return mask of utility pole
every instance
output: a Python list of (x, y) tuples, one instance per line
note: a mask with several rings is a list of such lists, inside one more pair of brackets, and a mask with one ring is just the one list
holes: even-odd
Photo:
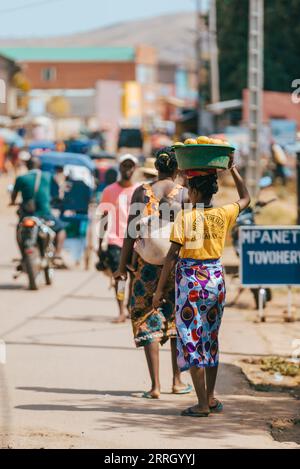
[(216, 4), (216, 0), (210, 0), (209, 19), (209, 36), (210, 58), (210, 69), (211, 91), (211, 102), (212, 104), (216, 103), (220, 101), (219, 75), (218, 51), (217, 42), (217, 21)]
[(260, 157), (260, 139), (262, 123), (262, 107), (263, 81), (264, 83), (263, 74), (264, 40), (264, 0), (250, 0), (249, 23), (249, 50), (248, 73), (249, 107), (249, 158), (247, 166), (247, 183), (251, 196), (254, 197), (258, 194), (258, 185), (261, 172)]
[(196, 0), (196, 63), (197, 71), (196, 69), (197, 79), (197, 89), (198, 93), (197, 106), (197, 127), (199, 136), (202, 132), (203, 124), (203, 115), (202, 113), (203, 109), (202, 105), (201, 86), (201, 73), (203, 65), (203, 50), (204, 28), (204, 24), (202, 16), (203, 8), (203, 0)]
[(300, 224), (300, 150), (297, 154), (297, 222), (299, 226)]

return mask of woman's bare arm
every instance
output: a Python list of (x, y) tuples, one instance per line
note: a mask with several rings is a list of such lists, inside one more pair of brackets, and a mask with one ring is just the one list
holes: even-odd
[(114, 275), (115, 280), (126, 279), (127, 277), (127, 270), (126, 266), (131, 262), (135, 240), (136, 242), (136, 237), (131, 236), (131, 232), (130, 228), (133, 222), (137, 223), (138, 219), (137, 218), (137, 214), (132, 211), (133, 204), (139, 204), (143, 203), (143, 196), (144, 190), (142, 186), (139, 186), (135, 191), (132, 198), (131, 203), (131, 211), (129, 214), (127, 225), (127, 229), (125, 235), (122, 248), (120, 262), (118, 271)]
[(229, 168), (231, 172), (233, 178), (240, 198), (237, 202), (239, 204), (240, 208), (241, 211), (248, 207), (250, 205), (251, 199), (250, 195), (246, 186), (234, 163), (233, 155), (232, 155)]
[(163, 298), (163, 293), (170, 276), (170, 274), (174, 269), (178, 258), (179, 252), (181, 248), (181, 245), (172, 242), (164, 264), (160, 277), (156, 292), (153, 298), (153, 308), (157, 309), (162, 302)]

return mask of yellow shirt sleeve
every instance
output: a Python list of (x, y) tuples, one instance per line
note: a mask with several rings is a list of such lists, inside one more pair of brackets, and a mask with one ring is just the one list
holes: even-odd
[(232, 228), (235, 223), (237, 218), (239, 215), (240, 211), (240, 207), (238, 203), (232, 203), (234, 204), (230, 204), (223, 206), (223, 210), (225, 211), (225, 215), (227, 223), (228, 229), (229, 230)]
[(170, 237), (170, 241), (180, 245), (183, 246), (184, 244), (184, 220), (183, 211), (181, 210), (178, 214), (176, 218), (172, 228)]

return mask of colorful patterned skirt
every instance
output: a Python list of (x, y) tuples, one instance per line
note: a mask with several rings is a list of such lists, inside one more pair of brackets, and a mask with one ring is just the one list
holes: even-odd
[(153, 310), (152, 305), (153, 296), (156, 291), (162, 267), (146, 263), (141, 257), (139, 257), (137, 270), (134, 274), (130, 306), (131, 319), (135, 343), (137, 347), (144, 346), (158, 340), (162, 345), (170, 338), (176, 338), (175, 311), (175, 273), (171, 275), (163, 295), (166, 301), (159, 310)]
[(176, 315), (177, 339), (177, 357), (178, 365), (181, 371), (185, 371), (193, 367), (213, 367), (218, 365), (219, 358), (218, 335), (223, 313), (225, 301), (225, 286), (223, 269), (220, 260), (202, 261), (191, 259), (180, 259), (177, 264), (176, 271), (176, 284), (177, 288), (176, 297)]

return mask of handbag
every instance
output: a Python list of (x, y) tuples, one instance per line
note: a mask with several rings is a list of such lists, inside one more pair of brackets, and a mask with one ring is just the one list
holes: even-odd
[[(170, 247), (170, 235), (174, 221), (159, 218), (159, 210), (155, 210), (157, 212), (143, 217), (137, 222), (137, 229), (140, 233), (138, 238), (135, 243), (134, 249), (145, 262), (154, 265), (163, 265)], [(155, 198), (158, 206), (160, 201), (158, 201), (155, 197), (153, 193), (151, 185), (145, 185), (146, 193), (149, 198), (153, 208), (153, 200)], [(179, 191), (183, 192), (182, 186), (177, 185), (167, 197), (172, 200)], [(147, 206), (145, 210), (147, 213)]]

